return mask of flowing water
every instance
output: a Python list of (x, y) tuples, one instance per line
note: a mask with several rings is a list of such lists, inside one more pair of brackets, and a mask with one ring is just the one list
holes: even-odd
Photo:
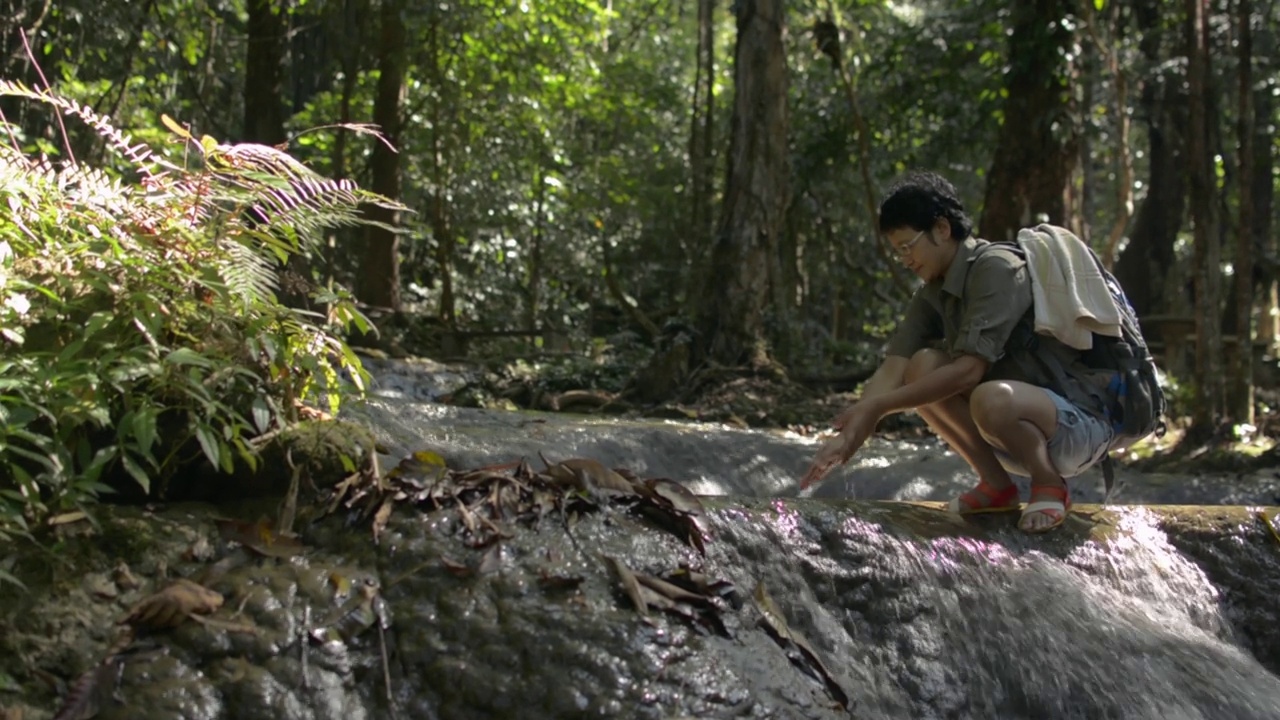
[[(841, 499), (944, 500), (973, 483), (964, 463), (936, 443), (876, 440), (814, 494), (826, 504), (799, 498), (794, 482), (816, 448), (813, 440), (789, 434), (681, 424), (458, 409), (405, 399), (401, 391), (384, 389), (357, 413), (373, 420), (392, 455), (431, 447), (460, 467), (544, 455), (551, 461), (584, 455), (649, 476), (669, 476), (716, 500), (708, 562), (744, 587), (763, 582), (796, 629), (818, 648), (852, 699), (852, 716), (863, 718), (1098, 718), (1205, 719), (1280, 718), (1280, 607), (1280, 546), (1251, 511), (1148, 508), (1142, 504), (1274, 505), (1280, 488), (1275, 472), (1235, 478), (1122, 473), (1125, 484), (1104, 525), (1076, 517), (1050, 538), (1029, 538), (1012, 529), (1012, 520), (955, 521), (934, 508), (896, 503), (845, 503)], [(756, 651), (718, 654), (681, 686), (696, 688), (701, 675), (755, 676), (752, 693), (758, 698), (776, 697), (789, 707), (776, 717), (829, 716), (812, 679), (793, 674), (773, 682), (764, 676), (777, 673)], [(1088, 478), (1074, 489), (1077, 500), (1097, 500), (1101, 478)], [(735, 704), (702, 704), (707, 716), (729, 716)]]
[[(64, 716), (102, 720), (529, 720), (590, 718), (969, 719), (1280, 720), (1280, 537), (1270, 523), (1275, 504), (1276, 478), (1270, 472), (1244, 477), (1143, 476), (1127, 472), (1120, 506), (1080, 506), (1060, 529), (1043, 538), (1018, 533), (1009, 514), (961, 520), (922, 500), (944, 500), (973, 482), (962, 463), (935, 443), (877, 440), (810, 497), (801, 497), (793, 484), (816, 448), (813, 440), (792, 435), (662, 422), (464, 410), (430, 403), (439, 386), (404, 372), (384, 374), (370, 402), (347, 412), (370, 423), (387, 449), (386, 468), (414, 449), (433, 449), (458, 468), (517, 459), (592, 457), (647, 477), (672, 477), (704, 495), (705, 557), (676, 526), (605, 503), (568, 512), (494, 514), (491, 542), (475, 543), (476, 517), (516, 485), (503, 479), (458, 507), (457, 485), (440, 502), (399, 500), (373, 541), (369, 517), (353, 511), (302, 524), (301, 548), (261, 556), (219, 539), (225, 518), (254, 519), (277, 512), (275, 498), (242, 507), (189, 505), (101, 507), (94, 523), (68, 523), (60, 564), (29, 548), (4, 548), (0, 562), (29, 583), (29, 592), (0, 584), (0, 717), (45, 720), (67, 699), (83, 701)], [(109, 663), (102, 658), (130, 607), (177, 577), (196, 578), (224, 597), (222, 608), (204, 621), (145, 635)], [(729, 593), (661, 608), (624, 590), (628, 572), (669, 579), (681, 566), (695, 568)], [(1093, 477), (1076, 488), (1079, 498), (1097, 497)]]

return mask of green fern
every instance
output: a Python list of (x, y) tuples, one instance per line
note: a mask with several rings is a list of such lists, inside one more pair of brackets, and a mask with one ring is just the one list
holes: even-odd
[(323, 178), (277, 148), (251, 144), (229, 145), (195, 135), (165, 116), (164, 122), (185, 147), (188, 167), (182, 167), (113, 127), (108, 119), (55, 94), (0, 79), (0, 94), (45, 104), (94, 128), (137, 182), (126, 182), (114, 171), (28, 155), (9, 145), (0, 148), (0, 257), (0, 533), (89, 501), (106, 488), (105, 479), (130, 477), (147, 492), (159, 489), (195, 456), (227, 471), (239, 462), (254, 462), (248, 439), (292, 420), (295, 401), (320, 403), (334, 411), (345, 389), (340, 377), (350, 376), (362, 387), (365, 376), (358, 359), (339, 338), (348, 325), (369, 329), (347, 292), (325, 290), (331, 326), (278, 303), (279, 269), (294, 255), (316, 246), (330, 227), (362, 223), (361, 205), (389, 203), (348, 181)]

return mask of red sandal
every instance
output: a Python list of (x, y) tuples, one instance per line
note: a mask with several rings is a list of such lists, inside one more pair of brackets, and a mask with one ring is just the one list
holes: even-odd
[[(1048, 532), (1062, 525), (1068, 516), (1071, 506), (1069, 492), (1066, 486), (1032, 485), (1028, 505), (1024, 508), (1018, 523), (1019, 529), (1027, 533), (1036, 534)], [(1025, 523), (1028, 516), (1034, 513), (1039, 513), (1049, 516), (1053, 522), (1045, 526), (1033, 528), (1028, 528)]]
[(1012, 511), (1018, 509), (1019, 505), (1018, 486), (1011, 484), (1002, 489), (996, 489), (985, 481), (981, 481), (978, 485), (951, 501), (948, 509), (955, 514), (964, 515)]

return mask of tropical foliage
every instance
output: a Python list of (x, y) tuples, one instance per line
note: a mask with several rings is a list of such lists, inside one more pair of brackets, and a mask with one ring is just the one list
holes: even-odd
[(166, 117), (173, 142), (161, 151), (133, 141), (91, 109), (53, 93), (3, 81), (0, 94), (37, 104), (92, 128), (114, 160), (101, 168), (78, 162), (69, 150), (61, 162), (23, 152), (15, 135), (0, 150), (0, 336), (0, 527), (16, 528), (122, 486), (125, 477), (145, 494), (200, 458), (223, 470), (255, 461), (251, 440), (294, 419), (302, 402), (335, 410), (343, 392), (358, 390), (365, 378), (359, 361), (340, 338), (347, 327), (368, 330), (365, 320), (342, 289), (316, 288), (311, 294), (319, 313), (282, 306), (277, 299), (282, 264), (317, 242), (326, 228), (355, 224), (360, 203), (379, 200), (349, 181), (324, 179), (278, 149), (257, 145), (233, 145), (194, 135)]

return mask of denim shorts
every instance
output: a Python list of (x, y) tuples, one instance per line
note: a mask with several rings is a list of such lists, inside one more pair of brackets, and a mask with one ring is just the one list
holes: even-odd
[[(1045, 389), (1057, 408), (1057, 430), (1048, 443), (1049, 456), (1055, 467), (1064, 478), (1074, 477), (1083, 473), (1104, 458), (1113, 436), (1113, 431), (1109, 424), (1082, 410), (1062, 396)], [(1015, 460), (1005, 452), (997, 448), (994, 452), (1004, 468), (1012, 475), (1029, 476), (1028, 472)]]

